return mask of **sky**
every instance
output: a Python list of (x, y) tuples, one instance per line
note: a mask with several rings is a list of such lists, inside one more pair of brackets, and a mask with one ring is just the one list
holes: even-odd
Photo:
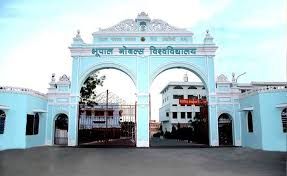
[[(175, 1), (165, 0), (84, 0), (80, 1), (74, 0), (0, 0), (0, 86), (15, 86), (31, 88), (45, 93), (52, 73), (56, 73), (57, 78), (63, 74), (71, 75), (71, 59), (68, 47), (72, 42), (72, 38), (76, 35), (76, 31), (80, 29), (82, 37), (86, 43), (91, 43), (92, 39), (91, 34), (101, 28), (106, 28), (112, 26), (125, 19), (135, 18), (137, 14), (143, 11), (147, 12), (151, 18), (163, 19), (172, 25), (181, 28), (186, 28), (194, 33), (194, 43), (202, 43), (206, 30), (209, 30), (219, 48), (216, 53), (215, 62), (215, 75), (225, 74), (231, 79), (232, 72), (238, 74), (248, 72), (244, 76), (240, 77), (239, 82), (263, 81), (286, 81), (286, 0), (179, 0)], [(170, 76), (166, 76), (161, 79), (165, 79)], [(169, 74), (178, 74), (174, 72)]]

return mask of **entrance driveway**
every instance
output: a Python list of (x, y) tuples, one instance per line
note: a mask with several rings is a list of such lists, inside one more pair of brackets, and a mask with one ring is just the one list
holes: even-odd
[(41, 147), (23, 150), (9, 150), (0, 152), (0, 175), (3, 176), (53, 176), (145, 176), (208, 176), (252, 176), (286, 176), (286, 153), (280, 152), (267, 152), (243, 148), (151, 148), (147, 149), (129, 148), (88, 148)]

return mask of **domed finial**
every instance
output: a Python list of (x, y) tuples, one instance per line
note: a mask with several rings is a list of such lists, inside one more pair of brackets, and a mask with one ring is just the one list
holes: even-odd
[(184, 75), (183, 81), (184, 79), (184, 82), (188, 82), (188, 76), (186, 72)]
[(232, 82), (235, 82), (236, 81), (235, 77), (235, 73), (233, 71), (232, 74)]
[(72, 45), (84, 44), (83, 39), (82, 39), (80, 34), (80, 30), (78, 28), (76, 36), (73, 38), (73, 44)]
[(206, 34), (204, 39), (204, 43), (207, 44), (213, 44), (213, 37), (210, 35), (209, 30), (206, 30)]
[(55, 73), (52, 73), (51, 80), (53, 82), (55, 82)]

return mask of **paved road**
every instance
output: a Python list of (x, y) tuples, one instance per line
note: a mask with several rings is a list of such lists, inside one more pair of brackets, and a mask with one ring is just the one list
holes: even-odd
[(254, 150), (243, 148), (164, 148), (152, 148), (148, 149), (128, 148), (75, 148), (53, 147), (41, 147), (24, 150), (9, 150), (0, 152), (0, 176), (34, 176), (38, 175), (45, 176), (186, 176), (252, 176), (286, 176), (286, 153), (278, 152), (265, 152), (258, 150)]
[(150, 140), (150, 146), (155, 147), (178, 147), (176, 148), (185, 147), (191, 147), (189, 148), (194, 147), (198, 148), (201, 147), (209, 147), (209, 146), (205, 144), (201, 144), (195, 143), (191, 141), (190, 140), (189, 144), (187, 140), (182, 141), (184, 140), (168, 139), (152, 138)]

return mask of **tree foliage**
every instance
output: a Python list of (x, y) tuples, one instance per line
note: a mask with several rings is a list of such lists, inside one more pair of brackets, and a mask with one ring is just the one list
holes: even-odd
[(80, 102), (88, 104), (95, 103), (93, 100), (96, 96), (96, 87), (99, 86), (103, 86), (103, 83), (106, 77), (104, 76), (100, 76), (99, 78), (99, 72), (97, 72), (95, 73), (90, 75), (85, 81), (82, 87), (81, 86), (80, 95)]

